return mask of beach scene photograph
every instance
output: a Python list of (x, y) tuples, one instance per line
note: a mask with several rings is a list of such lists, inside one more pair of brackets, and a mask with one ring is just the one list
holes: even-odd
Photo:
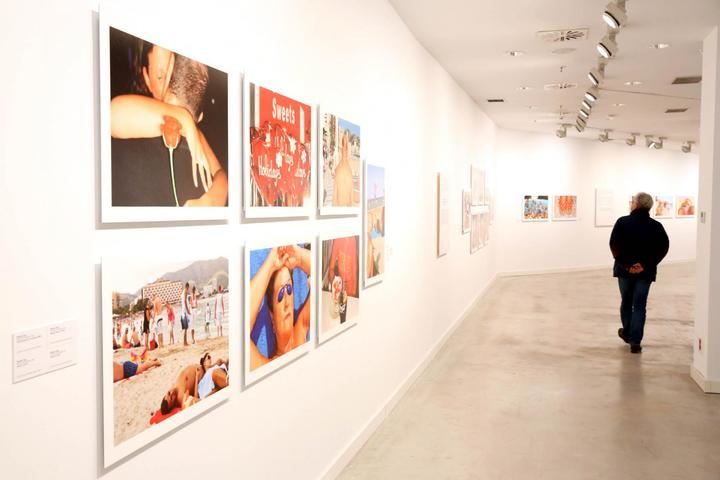
[(385, 168), (369, 164), (367, 165), (366, 192), (366, 251), (365, 274), (366, 281), (381, 277), (385, 270), (384, 260), (385, 216)]
[(322, 118), (322, 156), (323, 160), (322, 169), (322, 207), (360, 207), (361, 197), (361, 178), (362, 164), (360, 156), (360, 127), (348, 121), (331, 114), (325, 113)]
[(105, 338), (106, 348), (112, 343), (112, 372), (106, 371), (112, 378), (113, 439), (116, 446), (157, 425), (212, 396), (229, 385), (229, 344), (228, 340), (230, 311), (228, 261), (224, 256), (213, 259), (166, 263), (125, 261), (103, 273), (103, 283), (108, 282), (112, 296), (112, 318), (103, 320), (112, 323), (112, 338)]

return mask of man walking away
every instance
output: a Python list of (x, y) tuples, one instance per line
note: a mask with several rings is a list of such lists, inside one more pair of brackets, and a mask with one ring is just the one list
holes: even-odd
[(633, 197), (632, 208), (630, 215), (619, 218), (614, 226), (610, 240), (610, 246), (614, 259), (614, 277), (618, 278), (621, 300), (620, 314), (623, 327), (618, 330), (618, 334), (625, 342), (630, 344), (632, 353), (638, 353), (642, 351), (641, 343), (644, 332), (647, 300), (651, 283), (656, 280), (657, 266), (667, 254), (669, 247), (669, 239), (661, 223), (649, 217), (654, 199), (648, 194), (642, 192)]

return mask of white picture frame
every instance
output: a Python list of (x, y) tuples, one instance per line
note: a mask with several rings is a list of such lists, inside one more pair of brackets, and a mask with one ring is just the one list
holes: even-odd
[[(227, 400), (238, 390), (235, 380), (231, 380), (227, 387), (184, 409), (159, 423), (151, 426), (116, 445), (115, 440), (115, 395), (113, 373), (114, 351), (110, 343), (114, 334), (113, 327), (113, 279), (130, 265), (139, 265), (143, 268), (149, 263), (161, 270), (163, 265), (182, 263), (190, 264), (197, 261), (213, 260), (223, 256), (227, 261), (230, 313), (227, 318), (228, 330), (222, 334), (228, 340), (228, 354), (230, 379), (239, 378), (239, 373), (237, 344), (233, 340), (237, 334), (239, 304), (238, 291), (239, 284), (236, 278), (239, 268), (233, 269), (240, 261), (239, 252), (211, 249), (203, 252), (203, 257), (190, 259), (177, 254), (163, 255), (162, 253), (152, 256), (147, 252), (142, 256), (104, 256), (101, 260), (102, 269), (101, 306), (102, 354), (103, 422), (103, 460), (106, 468), (155, 441), (165, 436)], [(181, 323), (179, 310), (175, 318), (176, 326)], [(152, 369), (140, 375), (149, 375), (153, 373)], [(157, 398), (158, 406), (162, 398)], [(167, 387), (172, 386), (169, 380)]]
[[(278, 238), (246, 244), (244, 251), (244, 278), (243, 282), (244, 288), (243, 316), (244, 320), (242, 344), (243, 354), (244, 386), (248, 387), (258, 382), (272, 373), (292, 363), (309, 352), (313, 347), (315, 341), (316, 323), (316, 287), (311, 283), (315, 281), (314, 275), (317, 270), (316, 253), (317, 245), (316, 238), (311, 235), (298, 235), (296, 239)], [(299, 244), (310, 244), (310, 251), (311, 271), (309, 277), (310, 285), (308, 291), (311, 303), (309, 307), (310, 319), (308, 334), (309, 338), (301, 345), (257, 368), (251, 370), (251, 351), (250, 346), (252, 330), (250, 312), (252, 267), (251, 260), (252, 251), (267, 249), (287, 245), (297, 245)]]
[(259, 80), (245, 74), (243, 81), (243, 112), (242, 131), (243, 145), (242, 166), (243, 188), (243, 209), (245, 217), (254, 219), (259, 218), (309, 218), (314, 214), (317, 195), (317, 178), (316, 165), (318, 139), (310, 138), (311, 146), (306, 165), (310, 168), (310, 193), (304, 197), (303, 206), (290, 207), (286, 206), (262, 206), (252, 205), (252, 188), (251, 171), (252, 153), (250, 131), (254, 124), (250, 117), (252, 109), (259, 118), (259, 95), (255, 95), (255, 89), (259, 87), (268, 90), (292, 101), (309, 107), (311, 118), (309, 133), (316, 136), (318, 131), (317, 122), (318, 106), (313, 102), (306, 102), (293, 94), (288, 94), (283, 90), (276, 90), (274, 86), (270, 87), (271, 83), (258, 83)]
[(613, 227), (617, 219), (617, 214), (615, 205), (616, 201), (616, 194), (613, 189), (603, 188), (596, 188), (595, 193), (595, 227)]
[[(383, 281), (386, 265), (387, 237), (386, 223), (387, 217), (386, 213), (387, 199), (387, 170), (384, 166), (372, 164), (365, 161), (364, 166), (365, 169), (363, 178), (364, 180), (363, 213), (363, 228), (362, 232), (363, 254), (362, 266), (363, 272), (363, 284), (365, 288), (372, 286)], [(368, 239), (371, 231), (368, 220), (369, 216), (369, 202), (376, 199), (369, 196), (368, 192), (371, 187), (369, 183), (373, 182), (371, 176), (378, 176), (378, 180), (382, 180), (383, 197), (382, 204), (383, 211), (382, 242), (378, 242), (377, 238), (370, 240), (374, 242), (373, 247), (380, 257), (378, 263), (382, 262), (382, 271), (370, 277), (368, 275), (368, 258), (369, 254)]]
[[(546, 222), (550, 221), (551, 211), (550, 199), (550, 195), (544, 194), (542, 195), (524, 195), (522, 200), (521, 207), (521, 218), (523, 222), (535, 223), (542, 222)], [(546, 216), (543, 218), (531, 218), (527, 217), (526, 212), (526, 204), (528, 200), (532, 200), (536, 199), (540, 202), (545, 201), (546, 205), (545, 204)]]
[(228, 136), (227, 143), (228, 202), (226, 206), (198, 207), (154, 206), (114, 206), (112, 192), (112, 163), (111, 114), (110, 110), (111, 92), (110, 59), (110, 27), (114, 28), (141, 39), (172, 49), (172, 45), (156, 40), (151, 32), (140, 31), (127, 13), (122, 13), (122, 6), (114, 6), (112, 2), (102, 2), (99, 8), (99, 55), (100, 109), (100, 221), (104, 224), (144, 222), (211, 221), (228, 220), (230, 213), (230, 200), (233, 195), (233, 180), (237, 174), (234, 159), (238, 158), (239, 141), (234, 133), (238, 131), (239, 115), (234, 114), (240, 107), (239, 93), (240, 87), (240, 74), (233, 72), (231, 68), (207, 63), (193, 55), (189, 56), (227, 75), (228, 118), (227, 123)]
[(471, 204), (474, 206), (486, 205), (485, 191), (486, 187), (486, 174), (485, 170), (477, 166), (471, 165)]
[[(553, 222), (570, 221), (578, 221), (578, 209), (579, 205), (578, 200), (578, 195), (574, 193), (568, 193), (570, 194), (558, 195), (553, 195), (552, 208), (552, 218), (551, 218)], [(572, 216), (564, 216), (558, 213), (558, 199), (563, 197), (570, 197), (574, 198), (574, 210), (575, 214)]]
[(463, 234), (470, 233), (471, 229), (472, 205), (471, 190), (463, 189), (461, 193), (461, 233)]
[[(317, 179), (317, 197), (318, 211), (320, 216), (356, 216), (361, 214), (364, 198), (363, 193), (364, 163), (362, 159), (362, 148), (363, 140), (361, 126), (334, 113), (328, 109), (324, 109), (319, 106), (317, 116), (317, 165), (316, 169)], [(332, 205), (326, 206), (324, 198), (325, 188), (325, 168), (324, 145), (324, 132), (326, 121), (326, 114), (335, 117), (338, 121), (336, 137), (338, 142), (340, 137), (339, 133), (340, 129), (339, 124), (341, 120), (357, 128), (358, 132), (357, 136), (360, 138), (360, 153), (358, 157), (358, 196), (359, 200), (357, 206), (336, 206)]]
[[(676, 214), (675, 206), (675, 202), (676, 198), (675, 195), (666, 194), (664, 195), (654, 195), (653, 198), (652, 216), (657, 219), (670, 219), (675, 218)], [(660, 201), (667, 203), (668, 201), (672, 203), (668, 206), (664, 207), (666, 211), (659, 212), (658, 210)]]
[[(674, 208), (675, 212), (675, 218), (682, 219), (697, 218), (697, 197), (693, 195), (677, 195), (675, 199), (675, 203)], [(680, 211), (681, 205), (686, 199), (691, 201), (692, 213), (690, 214), (681, 214)]]
[[(319, 346), (356, 325), (360, 316), (361, 300), (362, 238), (357, 228), (337, 228), (332, 231), (322, 234), (319, 238), (317, 251), (318, 259), (317, 293), (317, 342)], [(323, 286), (325, 278), (324, 265), (324, 242), (332, 240), (345, 239), (351, 237), (356, 237), (357, 245), (357, 276), (356, 281), (357, 297), (347, 296), (346, 314), (349, 318), (343, 323), (323, 330), (325, 323), (335, 323), (332, 319), (328, 319), (325, 314), (330, 311), (332, 293), (324, 291)]]

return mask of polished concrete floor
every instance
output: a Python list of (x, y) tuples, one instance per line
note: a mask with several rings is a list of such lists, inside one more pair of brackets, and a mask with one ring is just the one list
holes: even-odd
[(444, 346), (440, 353), (342, 474), (340, 479), (653, 479), (720, 479), (720, 395), (704, 395), (689, 376), (693, 311), (694, 269), (692, 265), (662, 266), (658, 282), (651, 289), (643, 354), (633, 356), (617, 336), (619, 297), (616, 284), (606, 271), (597, 271), (500, 279)]

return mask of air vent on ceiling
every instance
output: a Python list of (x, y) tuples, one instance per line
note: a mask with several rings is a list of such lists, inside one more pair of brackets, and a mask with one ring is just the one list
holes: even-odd
[(488, 99), (487, 102), (490, 103), (503, 103), (504, 101), (504, 99)]
[(536, 34), (541, 41), (548, 43), (563, 43), (573, 41), (586, 40), (588, 35), (588, 28), (579, 28), (577, 29), (571, 29), (548, 31), (538, 31)]
[(578, 84), (576, 83), (561, 82), (561, 83), (550, 84), (544, 85), (544, 89), (547, 90), (564, 90), (573, 89), (578, 87)]
[(666, 114), (683, 113), (687, 112), (688, 108), (670, 108), (665, 111)]
[(701, 82), (702, 78), (701, 76), (689, 76), (687, 77), (679, 77), (675, 78), (672, 84), (675, 85), (696, 84)]

